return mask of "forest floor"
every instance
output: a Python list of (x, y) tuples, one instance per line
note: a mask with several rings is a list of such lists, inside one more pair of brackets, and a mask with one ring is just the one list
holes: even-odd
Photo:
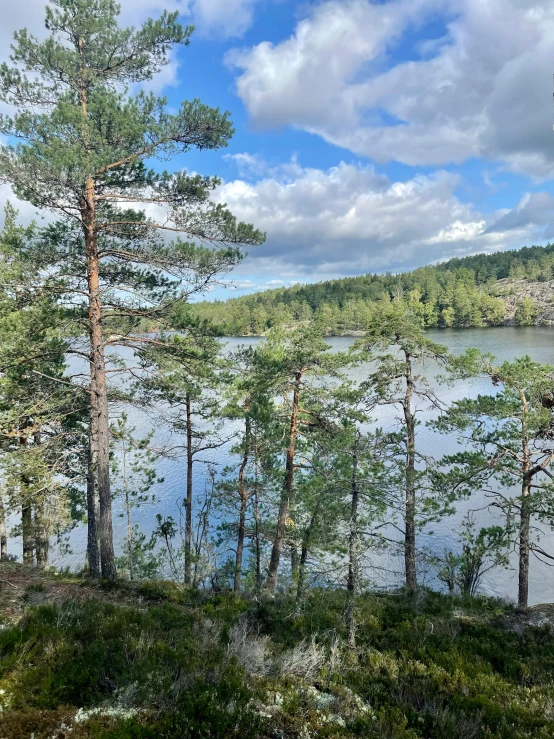
[(412, 595), (403, 592), (362, 594), (357, 605), (357, 648), (347, 648), (343, 623), (344, 593), (339, 590), (311, 590), (302, 604), (285, 595), (260, 600), (231, 593), (210, 594), (183, 588), (168, 582), (95, 582), (82, 578), (38, 572), (14, 563), (0, 564), (0, 739), (163, 739), (167, 738), (308, 739), (312, 737), (389, 739), (514, 739), (554, 737), (554, 606), (548, 605), (522, 610), (493, 599), (451, 597), (424, 590)]

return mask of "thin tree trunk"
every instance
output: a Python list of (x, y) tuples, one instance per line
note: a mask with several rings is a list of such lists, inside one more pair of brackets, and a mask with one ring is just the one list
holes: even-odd
[(525, 608), (528, 604), (529, 580), (530, 524), (531, 514), (529, 504), (529, 489), (524, 485), (522, 496), (520, 519), (519, 558), (518, 597), (518, 606)]
[(530, 468), (531, 464), (527, 431), (527, 421), (528, 405), (524, 390), (520, 390), (520, 395), (523, 413), (522, 424), (522, 454), (523, 458), (522, 469), (523, 474), (522, 483), (522, 492), (520, 512), (519, 564), (518, 585), (518, 606), (523, 607), (528, 606), (529, 577), (530, 541), (530, 530), (531, 508), (530, 502), (531, 484)]
[(254, 512), (255, 534), (255, 547), (256, 569), (256, 591), (258, 595), (261, 591), (262, 585), (261, 551), (260, 527), (259, 504), (259, 490), (258, 467), (258, 462), (257, 445), (256, 447), (254, 493)]
[[(34, 565), (34, 546), (33, 527), (32, 508), (29, 491), (30, 481), (26, 474), (21, 474), (21, 481), (22, 504), (21, 515), (21, 527), (22, 537), (23, 563), (29, 565)], [(27, 445), (27, 437), (25, 433), (21, 433), (19, 439), (19, 446), (25, 448)], [(27, 425), (27, 419), (23, 419), (19, 428), (24, 429)]]
[(244, 486), (244, 473), (248, 463), (250, 447), (250, 421), (248, 404), (245, 404), (245, 431), (243, 457), (239, 470), (238, 477), (237, 486), (240, 503), (240, 509), (238, 527), (235, 565), (234, 582), (234, 591), (239, 593), (241, 586), (241, 578), (243, 562), (244, 543), (245, 537), (246, 513), (248, 498), (248, 494)]
[(25, 503), (22, 507), (22, 522), (21, 527), (22, 531), (23, 563), (27, 565), (34, 565), (34, 548), (33, 525), (32, 510), (31, 505)]
[(305, 588), (305, 582), (306, 566), (311, 540), (312, 533), (317, 521), (319, 514), (319, 504), (318, 502), (316, 509), (313, 513), (309, 523), (304, 532), (302, 539), (301, 552), (298, 565), (297, 584), (297, 588), (296, 597), (299, 602), (304, 598)]
[(95, 484), (95, 477), (93, 468), (92, 453), (93, 444), (91, 442), (89, 430), (89, 448), (87, 452), (87, 551), (88, 571), (90, 576), (96, 578), (100, 577), (100, 561), (98, 543), (98, 533), (97, 529), (98, 511), (97, 492)]
[(239, 515), (236, 554), (234, 580), (234, 592), (240, 592), (244, 546), (246, 514), (246, 499), (241, 496), (240, 505), (240, 511)]
[(185, 576), (184, 581), (186, 585), (191, 585), (192, 579), (192, 517), (193, 495), (193, 468), (192, 429), (192, 415), (190, 395), (187, 392), (185, 401), (186, 413), (187, 465), (186, 487), (185, 508)]
[(357, 483), (358, 453), (357, 444), (358, 436), (356, 436), (352, 461), (351, 506), (349, 528), (349, 566), (347, 584), (347, 599), (345, 617), (347, 633), (347, 640), (350, 648), (355, 648), (356, 644), (355, 609), (356, 601), (356, 595), (358, 587), (358, 567), (359, 545), (358, 518), (359, 494)]
[(295, 375), (292, 407), (286, 463), (285, 478), (281, 498), (275, 535), (268, 572), (267, 588), (271, 593), (275, 590), (277, 575), (284, 536), (286, 528), (288, 510), (293, 486), (295, 445), (297, 433), (300, 386), (302, 375), (301, 371)]
[[(34, 511), (34, 542), (35, 548), (37, 569), (45, 571), (48, 567), (49, 542), (48, 527), (48, 523), (46, 519), (45, 496), (39, 495), (35, 502)], [(37, 447), (41, 444), (41, 436), (39, 431), (34, 436), (34, 442)]]
[(48, 523), (46, 519), (45, 506), (44, 500), (41, 500), (35, 504), (34, 517), (35, 543), (36, 559), (37, 569), (42, 570), (48, 569), (49, 546)]
[(6, 514), (4, 503), (4, 499), (2, 494), (0, 494), (0, 560), (5, 560), (8, 556), (7, 541), (7, 537)]
[(403, 406), (407, 438), (405, 482), (405, 572), (407, 589), (412, 591), (417, 588), (416, 560), (416, 541), (415, 508), (416, 493), (415, 488), (415, 418), (412, 412), (413, 382), (411, 355), (405, 351), (405, 367), (406, 391)]
[(290, 550), (291, 575), (292, 587), (298, 589), (300, 573), (300, 558), (298, 548), (296, 521), (296, 498), (294, 486), (291, 489), (289, 501), (288, 519), (290, 528), (289, 542)]
[[(115, 557), (114, 553), (109, 461), (109, 423), (105, 357), (105, 349), (102, 334), (102, 321), (95, 197), (95, 181), (90, 175), (86, 180), (80, 207), (85, 243), (89, 316), (90, 354), (90, 411), (92, 451), (92, 473), (94, 477), (99, 499), (98, 535), (100, 547), (100, 560), (102, 576), (108, 579), (116, 579)], [(85, 120), (87, 116), (87, 84), (83, 77), (81, 91), (81, 110)], [(83, 54), (83, 40), (79, 38), (79, 51)]]

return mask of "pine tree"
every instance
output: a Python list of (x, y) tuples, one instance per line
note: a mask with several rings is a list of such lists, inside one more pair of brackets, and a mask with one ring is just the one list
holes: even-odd
[(505, 513), (508, 523), (515, 518), (519, 521), (517, 546), (519, 561), (518, 605), (526, 607), (528, 600), (530, 551), (551, 558), (533, 539), (531, 524), (534, 517), (541, 517), (551, 520), (553, 486), (551, 482), (554, 457), (554, 441), (552, 431), (552, 384), (554, 380), (554, 367), (533, 361), (527, 356), (497, 366), (489, 355), (482, 355), (476, 350), (470, 350), (457, 361), (457, 370), (467, 376), (483, 376), (491, 380), (495, 390), (488, 394), (455, 402), (435, 425), (440, 432), (457, 432), (462, 443), (468, 444), (470, 448), (444, 458), (441, 463), (448, 471), (441, 481), (443, 488), (452, 487), (460, 495), (468, 496), (479, 490), (486, 490), (488, 495), (494, 497), (494, 505)]
[(223, 369), (224, 363), (220, 356), (221, 344), (216, 338), (202, 331), (202, 327), (190, 326), (185, 334), (159, 338), (157, 344), (142, 353), (143, 367), (147, 372), (137, 387), (140, 396), (147, 402), (156, 406), (156, 413), (161, 422), (182, 438), (182, 442), (173, 443), (166, 453), (172, 456), (185, 454), (185, 491), (183, 497), (183, 506), (185, 511), (184, 562), (184, 581), (187, 586), (193, 583), (193, 567), (195, 555), (193, 551), (194, 469), (197, 461), (208, 462), (206, 455), (211, 451), (221, 447), (224, 441), (219, 432), (218, 414), (220, 406), (218, 369)]
[(425, 498), (421, 493), (423, 486), (423, 475), (417, 468), (418, 455), (416, 445), (417, 411), (415, 403), (418, 398), (432, 407), (439, 408), (440, 404), (434, 392), (424, 377), (417, 374), (417, 366), (426, 360), (447, 361), (447, 349), (425, 338), (422, 322), (402, 301), (393, 301), (375, 313), (364, 338), (355, 344), (355, 350), (363, 352), (361, 356), (374, 360), (374, 369), (366, 382), (368, 407), (373, 408), (379, 405), (396, 406), (401, 412), (401, 430), (397, 436), (391, 434), (391, 439), (398, 447), (398, 458), (402, 459), (401, 472), (403, 492), (402, 515), (404, 527), (404, 551), (406, 588), (414, 591), (417, 586), (416, 557), (416, 537), (418, 513), (418, 497)]
[[(0, 116), (0, 130), (9, 140), (0, 149), (0, 178), (11, 184), (17, 196), (39, 208), (54, 212), (62, 221), (51, 228), (38, 247), (37, 259), (50, 283), (57, 275), (59, 295), (74, 306), (77, 298), (87, 307), (85, 326), (90, 342), (85, 354), (90, 364), (90, 418), (91, 462), (89, 494), (98, 493), (100, 557), (103, 577), (115, 578), (109, 466), (109, 423), (105, 349), (113, 341), (107, 331), (110, 318), (163, 317), (175, 302), (206, 286), (215, 274), (226, 271), (241, 258), (237, 244), (260, 244), (264, 235), (237, 221), (223, 206), (210, 203), (210, 194), (219, 182), (216, 178), (154, 171), (146, 164), (155, 159), (166, 159), (193, 149), (215, 149), (226, 145), (233, 132), (228, 115), (195, 101), (183, 103), (177, 114), (168, 113), (165, 99), (143, 91), (132, 97), (126, 86), (149, 80), (168, 62), (171, 46), (188, 44), (193, 28), (179, 25), (176, 14), (163, 13), (158, 20), (147, 20), (140, 29), (118, 27), (119, 6), (112, 0), (53, 0), (46, 9), (47, 39), (39, 41), (23, 30), (16, 32), (11, 62), (0, 67), (0, 99), (16, 108), (15, 114)], [(183, 233), (187, 238), (222, 245), (214, 251), (179, 239), (167, 244), (160, 234)], [(138, 209), (147, 206), (164, 213), (158, 220)], [(130, 335), (122, 340), (132, 344)]]
[(64, 377), (67, 344), (63, 337), (63, 313), (48, 290), (34, 290), (32, 284), (37, 267), (33, 261), (31, 245), (35, 227), (22, 228), (16, 225), (16, 211), (8, 204), (5, 213), (5, 226), (0, 238), (0, 436), (3, 453), (2, 463), (6, 488), (2, 495), (3, 519), (0, 523), (3, 557), (7, 556), (7, 538), (5, 510), (20, 510), (24, 562), (45, 569), (48, 564), (49, 535), (55, 525), (59, 530), (70, 520), (71, 510), (75, 510), (74, 482), (80, 482), (83, 467), (82, 444), (84, 430), (82, 422), (87, 404), (82, 388), (72, 387)]

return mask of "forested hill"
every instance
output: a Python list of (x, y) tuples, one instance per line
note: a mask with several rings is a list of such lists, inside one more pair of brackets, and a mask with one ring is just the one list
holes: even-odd
[[(400, 297), (410, 303), (421, 316), (428, 327), (468, 327), (516, 323), (526, 325), (554, 320), (554, 306), (551, 302), (554, 291), (554, 244), (486, 254), (482, 254), (451, 260), (435, 266), (423, 267), (404, 274), (365, 275), (271, 290), (225, 301), (203, 302), (194, 306), (193, 311), (199, 317), (212, 320), (228, 335), (264, 334), (273, 325), (293, 324), (316, 318), (322, 320), (329, 334), (340, 334), (364, 329), (371, 315), (373, 303)], [(175, 316), (178, 326), (182, 316)]]

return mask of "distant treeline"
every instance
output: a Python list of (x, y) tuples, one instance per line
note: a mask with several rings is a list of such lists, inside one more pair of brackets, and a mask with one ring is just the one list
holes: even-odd
[[(427, 327), (474, 327), (502, 324), (506, 319), (506, 304), (497, 294), (498, 280), (513, 279), (551, 280), (554, 276), (554, 244), (471, 256), (417, 269), (403, 274), (365, 275), (271, 290), (224, 301), (203, 302), (194, 306), (193, 311), (197, 317), (212, 321), (227, 335), (263, 334), (272, 326), (294, 324), (318, 318), (331, 334), (364, 329), (377, 303), (402, 297), (422, 316)], [(515, 320), (522, 323), (531, 322), (533, 307), (524, 301)], [(177, 328), (185, 316), (181, 312), (175, 318)]]

